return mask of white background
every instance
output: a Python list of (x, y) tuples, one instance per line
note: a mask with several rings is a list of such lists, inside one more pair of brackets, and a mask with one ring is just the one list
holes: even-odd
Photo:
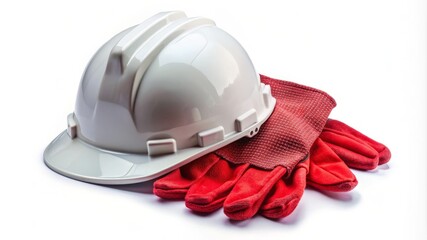
[[(101, 2), (65, 3), (57, 1), (13, 1), (0, 3), (0, 29), (1, 33), (0, 82), (1, 165), (0, 184), (0, 239), (259, 239), (387, 239), (427, 239), (427, 170), (426, 112), (427, 74), (427, 5), (425, 1), (395, 0), (327, 1), (259, 1), (255, 4), (235, 1), (130, 1), (123, 0), (113, 3)], [(372, 172), (354, 171), (360, 184), (349, 194), (330, 194), (307, 190), (299, 206), (292, 215), (279, 221), (272, 221), (259, 216), (245, 222), (230, 222), (221, 211), (207, 216), (199, 216), (187, 210), (182, 202), (163, 202), (150, 193), (150, 184), (143, 184), (134, 189), (122, 190), (83, 183), (63, 177), (49, 170), (43, 163), (42, 152), (49, 142), (66, 127), (66, 115), (73, 111), (77, 89), (82, 72), (93, 53), (114, 34), (145, 19), (158, 12), (169, 10), (183, 10), (190, 16), (204, 16), (210, 18), (241, 42), (253, 60), (258, 72), (277, 78), (285, 79), (319, 88), (331, 94), (339, 104), (331, 115), (389, 146), (393, 155), (390, 164)]]

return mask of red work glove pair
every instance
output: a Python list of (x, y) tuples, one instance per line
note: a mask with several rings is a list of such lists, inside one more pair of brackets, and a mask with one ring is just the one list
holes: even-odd
[(236, 220), (248, 219), (258, 213), (269, 218), (279, 218), (287, 216), (294, 210), (302, 196), (306, 184), (318, 189), (334, 191), (348, 191), (356, 186), (357, 180), (346, 165), (360, 169), (371, 169), (389, 160), (390, 154), (386, 147), (370, 139), (344, 124), (334, 120), (327, 120), (327, 116), (335, 105), (333, 99), (323, 92), (293, 83), (261, 76), (261, 81), (271, 86), (273, 95), (277, 100), (276, 108), (272, 115), (262, 127), (257, 135), (251, 139), (242, 139), (223, 148), (202, 157), (172, 172), (154, 183), (154, 194), (165, 199), (184, 199), (187, 207), (197, 212), (212, 212), (222, 207), (229, 218)]

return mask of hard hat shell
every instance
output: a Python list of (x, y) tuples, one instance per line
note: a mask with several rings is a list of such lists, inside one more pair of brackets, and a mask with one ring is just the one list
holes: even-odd
[(103, 184), (127, 184), (145, 181), (158, 177), (191, 161), (243, 137), (250, 137), (257, 133), (262, 124), (274, 110), (275, 100), (271, 95), (270, 87), (261, 83), (249, 57), (239, 43), (230, 35), (216, 26), (213, 21), (202, 17), (188, 18), (181, 12), (166, 12), (157, 14), (138, 25), (125, 30), (112, 38), (99, 49), (89, 63), (83, 75), (78, 91), (75, 112), (68, 116), (68, 128), (57, 137), (45, 150), (44, 160), (51, 169), (69, 177), (88, 182)]

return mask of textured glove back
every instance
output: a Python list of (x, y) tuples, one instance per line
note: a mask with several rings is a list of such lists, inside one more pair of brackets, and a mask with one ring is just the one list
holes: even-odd
[(272, 169), (277, 166), (281, 165), (287, 169), (287, 173), (290, 173), (296, 164), (307, 157), (311, 146), (321, 133), (331, 111), (336, 105), (335, 100), (325, 92), (309, 87), (286, 81), (280, 81), (261, 75), (261, 81), (271, 86), (273, 96), (281, 100), (277, 102), (274, 112), (260, 130), (259, 134), (250, 139), (244, 138), (216, 151), (217, 154), (227, 160), (236, 164), (247, 163), (263, 169)]

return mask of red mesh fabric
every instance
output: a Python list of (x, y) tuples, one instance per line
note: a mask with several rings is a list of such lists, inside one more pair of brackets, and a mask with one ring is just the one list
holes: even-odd
[(334, 99), (325, 92), (309, 87), (286, 81), (274, 79), (261, 75), (261, 82), (270, 85), (272, 90), (272, 95), (278, 100), (275, 107), (274, 111), (270, 117), (261, 127), (258, 134), (252, 138), (244, 138), (232, 143), (226, 147), (218, 150), (214, 153), (235, 164), (247, 163), (263, 169), (272, 169), (277, 166), (280, 165), (286, 168), (288, 173), (292, 172), (293, 167), (300, 161), (307, 157), (311, 146), (320, 134), (326, 122), (331, 111), (336, 105)]

